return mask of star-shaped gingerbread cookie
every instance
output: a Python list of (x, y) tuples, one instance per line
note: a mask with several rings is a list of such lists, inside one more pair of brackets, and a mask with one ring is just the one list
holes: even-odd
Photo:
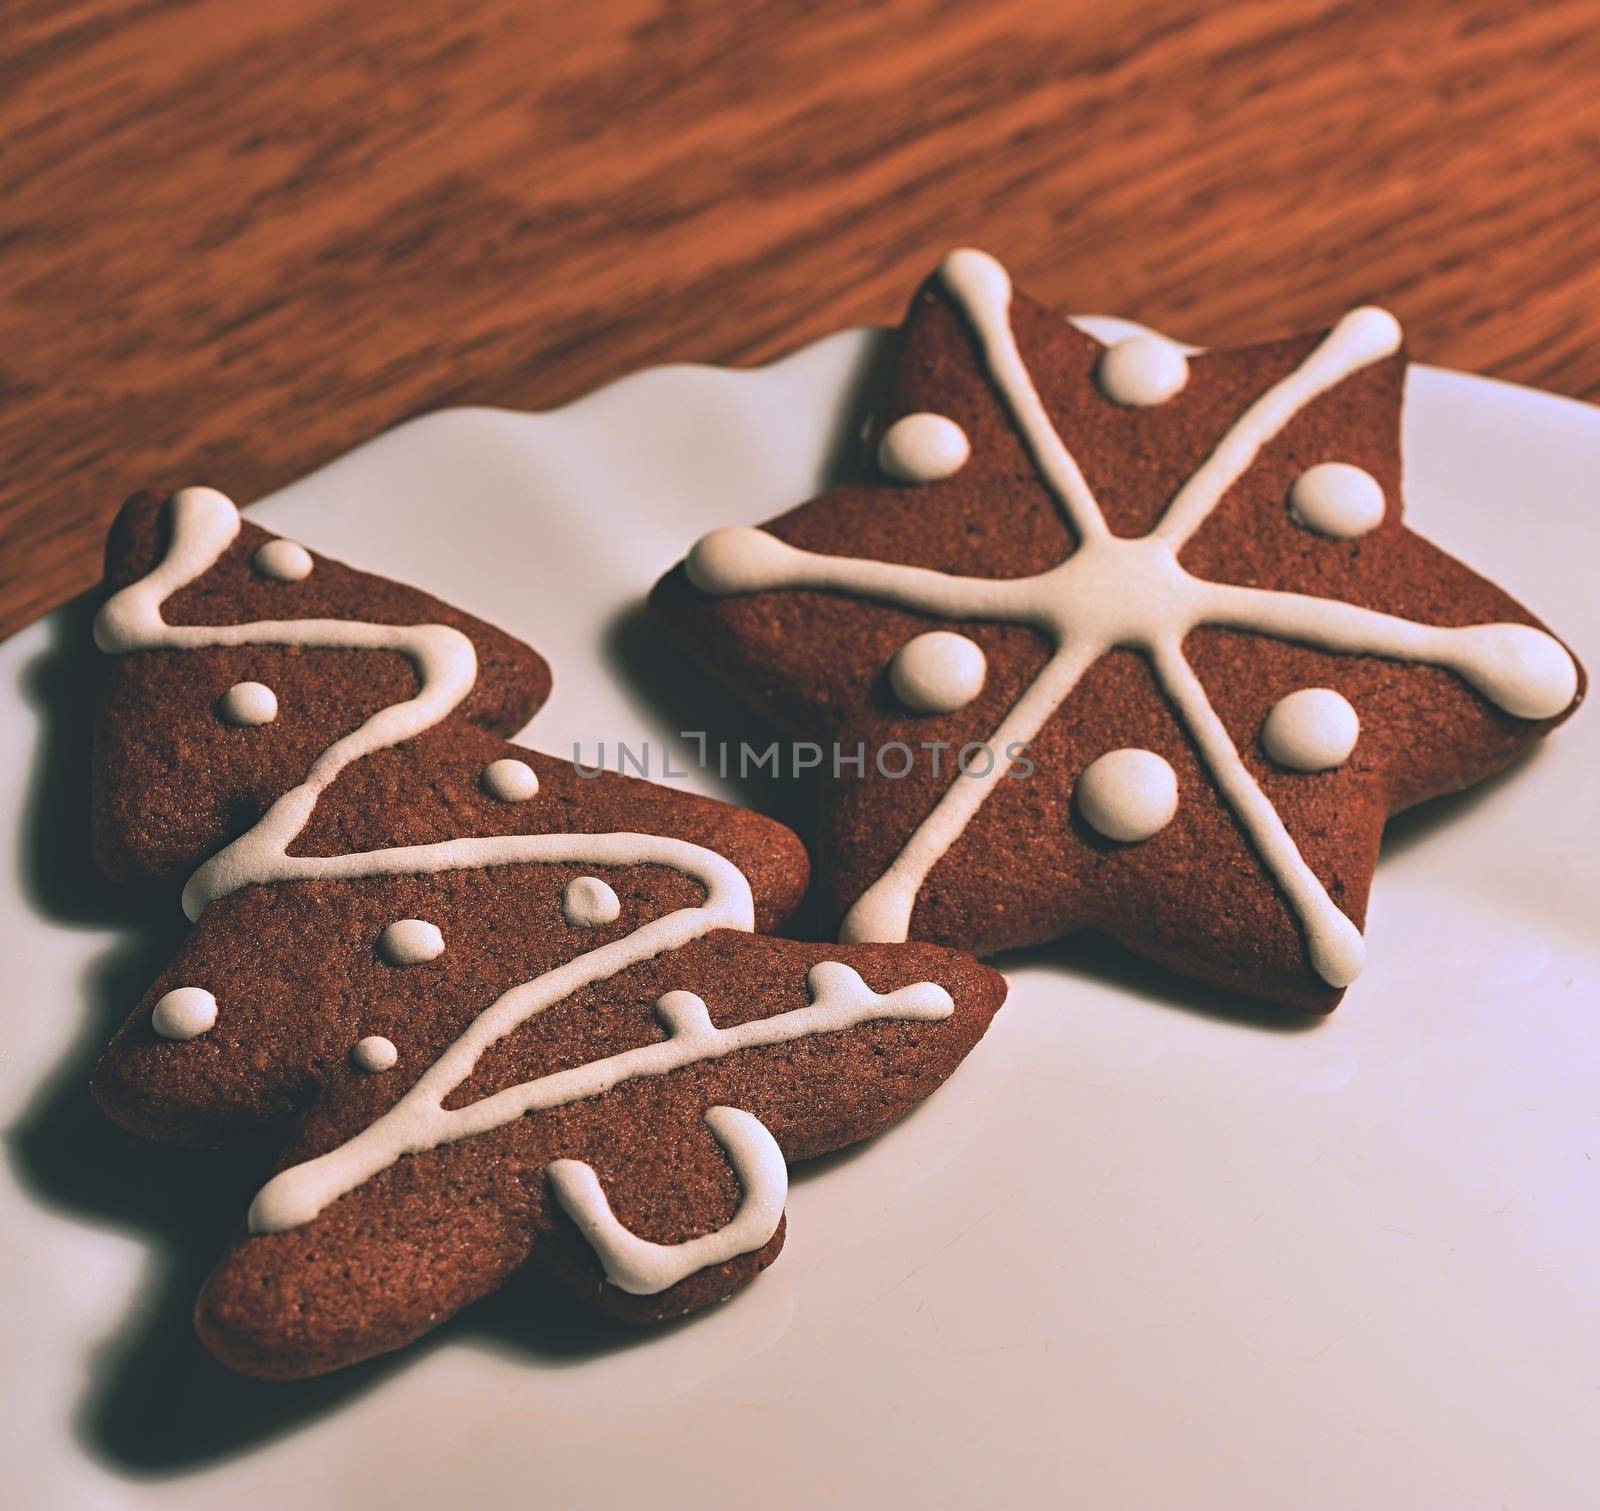
[(1381, 309), (1356, 309), (1323, 334), (1198, 355), (1152, 334), (1107, 345), (1021, 295), (993, 257), (966, 249), (950, 255), (913, 301), (878, 424), (875, 477), (831, 491), (758, 529), (726, 528), (706, 536), (652, 594), (659, 620), (709, 673), (789, 735), (826, 746), (818, 851), (824, 905), (845, 940), (927, 939), (987, 953), (1096, 929), (1190, 977), (1313, 1011), (1331, 1009), (1364, 964), (1362, 929), (1382, 828), (1391, 813), (1492, 774), (1576, 708), (1585, 680), (1571, 653), (1510, 597), (1403, 525), (1400, 424), (1406, 362), (1397, 321)]

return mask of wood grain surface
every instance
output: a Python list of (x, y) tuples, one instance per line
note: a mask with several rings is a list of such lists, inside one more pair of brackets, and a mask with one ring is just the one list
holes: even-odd
[(1067, 308), (1128, 314), (1203, 343), (1239, 340), (1324, 323), (1355, 301), (1378, 298), (1398, 311), (1421, 357), (1588, 397), (1600, 396), (1600, 6), (1593, 1), (1432, 3), (896, 0), (754, 5), (747, 0), (411, 0), (8, 0), (0, 13), (0, 625), (7, 632), (95, 580), (104, 522), (132, 488), (206, 480), (245, 500), (263, 494), (403, 418), (449, 403), (545, 407), (659, 360), (759, 362), (838, 326), (895, 320), (915, 284), (948, 246), (972, 241), (999, 253), (1032, 291)]

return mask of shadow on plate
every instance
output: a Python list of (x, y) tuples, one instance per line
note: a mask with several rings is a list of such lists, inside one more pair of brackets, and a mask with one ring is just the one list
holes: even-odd
[[(735, 706), (712, 682), (664, 639), (640, 596), (606, 625), (599, 653), (607, 669), (644, 699), (658, 728), (704, 736), (708, 767), (718, 771), (722, 797), (777, 819), (799, 834), (813, 851), (818, 786), (814, 776), (781, 777), (754, 766), (754, 760), (779, 736), (764, 720)], [(882, 329), (863, 349), (863, 355), (845, 384), (819, 473), (819, 491), (860, 475), (865, 467), (865, 435), (874, 398), (885, 390), (896, 353), (894, 332)], [(817, 938), (815, 880), (782, 934), (799, 938)], [(740, 754), (748, 749), (756, 754), (746, 762)]]
[[(1518, 777), (1529, 763), (1537, 760), (1546, 747), (1541, 742), (1523, 752), (1505, 768), (1471, 787), (1436, 797), (1391, 817), (1385, 827), (1380, 852), (1381, 859), (1392, 859), (1429, 840), (1436, 832), (1465, 819), (1479, 808), (1495, 800), (1504, 786)], [(1375, 885), (1381, 884), (1381, 860), (1378, 880)]]
[(1078, 981), (1116, 989), (1139, 1001), (1215, 1021), (1289, 1036), (1313, 1031), (1329, 1020), (1326, 1016), (1265, 1002), (1180, 976), (1160, 965), (1135, 954), (1105, 935), (1085, 932), (1047, 945), (1012, 951), (991, 958), (989, 962), (1010, 976), (1023, 968), (1053, 972), (1066, 981)]
[[(734, 705), (714, 683), (664, 640), (642, 602), (623, 610), (605, 629), (601, 650), (607, 669), (645, 699), (658, 727), (705, 736), (708, 768), (719, 775), (718, 796), (774, 818), (799, 834), (813, 854), (818, 785), (812, 776), (780, 776), (753, 764), (774, 740), (788, 748), (768, 723)], [(777, 933), (793, 938), (817, 938), (815, 875), (793, 917)], [(693, 749), (693, 743), (679, 739), (680, 748)], [(742, 763), (741, 751), (756, 753)]]

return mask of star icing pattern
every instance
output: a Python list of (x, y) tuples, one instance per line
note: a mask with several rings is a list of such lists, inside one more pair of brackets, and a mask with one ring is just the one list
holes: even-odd
[[(1311, 967), (1327, 986), (1341, 990), (1360, 974), (1366, 953), (1359, 928), (1333, 900), (1249, 769), (1185, 652), (1185, 637), (1202, 628), (1242, 631), (1346, 655), (1419, 663), (1452, 671), (1497, 708), (1521, 720), (1551, 719), (1569, 709), (1579, 689), (1579, 671), (1563, 645), (1540, 629), (1517, 623), (1429, 625), (1332, 598), (1205, 579), (1186, 570), (1178, 557), (1268, 445), (1305, 409), (1353, 374), (1399, 351), (1399, 324), (1386, 311), (1364, 307), (1345, 316), (1293, 369), (1244, 406), (1142, 537), (1114, 535), (1083, 472), (1040, 395), (1012, 331), (1010, 278), (992, 256), (961, 249), (942, 263), (938, 282), (965, 322), (1001, 407), (1074, 538), (1071, 553), (1050, 569), (1016, 578), (959, 575), (886, 561), (800, 549), (763, 530), (732, 526), (698, 541), (685, 563), (689, 583), (712, 598), (800, 589), (835, 593), (937, 619), (1023, 625), (1046, 639), (1045, 663), (987, 737), (988, 769), (952, 779), (889, 864), (848, 908), (839, 937), (848, 940), (904, 940), (923, 884), (1004, 779), (1010, 752), (1032, 743), (1094, 665), (1115, 648), (1143, 655), (1213, 785), (1299, 923)], [(1175, 806), (1171, 767), (1148, 752), (1116, 751), (1084, 772), (1076, 793), (1078, 811), (1112, 840), (1136, 843), (1160, 831)], [(941, 713), (962, 707), (982, 684), (982, 652), (966, 637), (935, 630), (902, 646), (887, 670), (900, 703), (912, 713)], [(1325, 464), (1304, 475), (1289, 503), (1297, 522), (1331, 537), (1358, 535), (1382, 518), (1382, 494), (1360, 469)], [(1272, 749), (1284, 769), (1316, 770), (1342, 761), (1354, 739), (1336, 728), (1356, 718), (1343, 698), (1329, 690), (1306, 689), (1299, 705), (1274, 711), (1281, 735)], [(904, 483), (935, 483), (960, 471), (969, 451), (959, 425), (936, 414), (914, 414), (889, 427), (878, 452), (884, 473)], [(1150, 335), (1111, 347), (1101, 361), (1101, 390), (1124, 405), (1162, 404), (1186, 382), (1186, 357), (1170, 342)]]

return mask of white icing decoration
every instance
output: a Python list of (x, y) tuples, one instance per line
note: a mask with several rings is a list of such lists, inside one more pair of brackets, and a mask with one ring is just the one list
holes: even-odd
[(1162, 756), (1144, 749), (1126, 748), (1106, 753), (1090, 763), (1081, 774), (1075, 787), (1075, 799), (1085, 820), (1099, 833), (1113, 840), (1129, 844), (1147, 840), (1171, 823), (1179, 805), (1176, 773)]
[(582, 927), (593, 927), (613, 923), (621, 914), (621, 904), (616, 892), (603, 880), (590, 876), (576, 878), (564, 889), (562, 901), (563, 914), (569, 923)]
[(297, 582), (307, 577), (313, 569), (313, 560), (306, 548), (292, 540), (277, 538), (264, 543), (252, 556), (252, 566), (262, 576), (283, 582)]
[[(235, 539), (241, 524), (236, 507), (224, 495), (211, 488), (188, 488), (175, 493), (170, 503), (171, 539), (167, 555), (149, 575), (118, 592), (101, 607), (94, 626), (95, 643), (106, 653), (272, 644), (323, 648), (384, 650), (407, 655), (417, 671), (420, 687), (415, 697), (383, 709), (320, 754), (302, 783), (279, 798), (257, 825), (202, 866), (184, 889), (184, 911), (195, 920), (208, 902), (250, 883), (332, 874), (350, 857), (319, 859), (286, 857), (283, 852), (306, 825), (322, 791), (353, 761), (410, 738), (437, 723), (463, 700), (476, 680), (476, 658), (471, 639), (453, 627), (437, 625), (389, 626), (349, 620), (287, 620), (216, 626), (171, 626), (160, 615), (165, 598), (205, 573)], [(409, 868), (403, 860), (386, 868), (389, 875)], [(377, 874), (360, 867), (342, 874)], [(454, 865), (495, 863), (470, 859)]]
[[(209, 570), (236, 537), (240, 518), (231, 502), (213, 489), (187, 489), (173, 496), (168, 554), (148, 576), (113, 595), (95, 619), (95, 641), (106, 653), (259, 644), (285, 644), (398, 651), (413, 660), (420, 686), (414, 697), (379, 711), (316, 758), (305, 781), (278, 800), (256, 826), (201, 867), (185, 887), (184, 907), (192, 920), (213, 900), (247, 885), (317, 879), (349, 879), (540, 862), (609, 867), (654, 864), (674, 869), (702, 886), (704, 898), (510, 989), (485, 1009), (388, 1111), (341, 1147), (277, 1174), (256, 1196), (248, 1214), (251, 1232), (281, 1232), (310, 1220), (328, 1204), (402, 1157), (495, 1128), (526, 1114), (595, 1096), (633, 1077), (662, 1075), (706, 1059), (882, 1019), (937, 1022), (953, 1013), (953, 1000), (940, 985), (923, 981), (880, 996), (844, 964), (820, 963), (809, 972), (811, 1005), (723, 1030), (713, 1027), (703, 1003), (688, 993), (669, 993), (657, 1007), (668, 1036), (660, 1042), (560, 1071), (447, 1111), (443, 1104), (470, 1075), (486, 1049), (555, 1002), (718, 929), (754, 930), (754, 906), (748, 882), (736, 866), (712, 850), (678, 839), (634, 833), (521, 835), (472, 837), (337, 856), (291, 856), (286, 852), (310, 818), (320, 794), (349, 763), (405, 740), (443, 719), (471, 690), (477, 669), (468, 637), (445, 625), (385, 626), (356, 621), (277, 621), (213, 627), (167, 625), (160, 614), (165, 598)], [(693, 1256), (691, 1270), (764, 1244), (775, 1228), (753, 1235), (768, 1219), (774, 1185), (752, 1128), (718, 1119), (712, 1122), (752, 1197), (728, 1227), (682, 1246), (657, 1246)], [(598, 1216), (590, 1225), (603, 1260), (630, 1274), (615, 1233)], [(671, 1266), (659, 1256), (647, 1261), (665, 1274)]]
[(787, 1191), (787, 1167), (781, 1150), (766, 1127), (752, 1113), (717, 1105), (706, 1112), (705, 1121), (725, 1151), (744, 1194), (734, 1219), (721, 1229), (674, 1245), (657, 1244), (634, 1236), (615, 1218), (594, 1169), (584, 1162), (568, 1159), (552, 1161), (546, 1172), (560, 1204), (600, 1256), (608, 1281), (631, 1294), (655, 1294), (681, 1281), (698, 1270), (762, 1248), (771, 1239), (781, 1219)]
[(1289, 514), (1299, 525), (1326, 536), (1339, 539), (1355, 538), (1368, 533), (1383, 522), (1386, 506), (1384, 490), (1374, 477), (1362, 469), (1346, 463), (1329, 462), (1310, 467), (1295, 480), (1289, 492)]
[(393, 1107), (341, 1147), (276, 1175), (258, 1194), (248, 1213), (251, 1232), (275, 1232), (302, 1225), (331, 1202), (404, 1155), (495, 1128), (526, 1115), (594, 1097), (628, 1080), (661, 1075), (748, 1048), (785, 1043), (813, 1034), (837, 1032), (877, 1019), (941, 1021), (954, 1011), (951, 996), (936, 983), (922, 982), (882, 995), (873, 992), (853, 969), (835, 961), (814, 966), (807, 976), (812, 1002), (805, 1007), (721, 1029), (714, 1027), (702, 1001), (690, 992), (670, 992), (657, 1007), (668, 1036), (658, 1041), (556, 1072), (447, 1111), (442, 1104), (469, 1075), (485, 1050), (545, 1007), (658, 952), (651, 939), (689, 926), (693, 938), (719, 925), (703, 916), (727, 908), (729, 897), (716, 897), (714, 883), (705, 906), (670, 914), (621, 939), (513, 988), (485, 1010)]
[(489, 763), (480, 775), (480, 785), (485, 793), (499, 802), (514, 803), (526, 801), (537, 795), (540, 786), (537, 775), (528, 763), (512, 758), (502, 758)]
[(952, 476), (964, 466), (970, 455), (970, 442), (959, 424), (945, 416), (924, 412), (904, 416), (886, 430), (879, 444), (878, 457), (880, 466), (887, 475), (901, 481), (915, 483), (941, 480)]
[(1096, 376), (1100, 389), (1108, 399), (1121, 406), (1143, 408), (1165, 404), (1185, 387), (1189, 378), (1188, 360), (1182, 349), (1169, 339), (1152, 332), (1127, 338), (1109, 347), (1098, 362)]
[(408, 966), (433, 960), (444, 953), (445, 943), (440, 929), (433, 923), (418, 919), (402, 919), (388, 925), (379, 938), (378, 949), (385, 961), (394, 966)]
[(835, 591), (946, 619), (984, 619), (1033, 627), (1054, 642), (1054, 652), (990, 737), (990, 770), (954, 781), (887, 870), (852, 906), (840, 936), (847, 940), (903, 940), (922, 884), (1009, 768), (1000, 752), (1031, 741), (1072, 692), (1084, 672), (1114, 646), (1143, 651), (1214, 781), (1301, 923), (1313, 967), (1329, 984), (1342, 988), (1358, 975), (1365, 953), (1360, 934), (1328, 896), (1252, 777), (1181, 651), (1186, 635), (1204, 624), (1245, 630), (1337, 652), (1422, 662), (1452, 669), (1503, 710), (1524, 718), (1550, 718), (1568, 707), (1576, 691), (1576, 666), (1555, 638), (1525, 625), (1428, 626), (1335, 600), (1207, 581), (1186, 572), (1177, 554), (1260, 452), (1304, 406), (1352, 373), (1397, 351), (1401, 333), (1392, 315), (1364, 308), (1345, 316), (1300, 365), (1250, 404), (1173, 498), (1150, 536), (1112, 537), (1081, 471), (1050, 420), (1017, 349), (1009, 321), (1010, 279), (993, 257), (963, 249), (945, 259), (940, 274), (976, 334), (991, 376), (1046, 486), (1054, 494), (1079, 545), (1063, 563), (1032, 577), (1002, 580), (954, 576), (920, 567), (805, 552), (759, 530), (737, 527), (715, 531), (697, 543), (688, 560), (689, 579), (703, 591), (717, 595), (788, 588)]
[(358, 1041), (351, 1051), (352, 1060), (358, 1069), (371, 1074), (382, 1073), (392, 1068), (398, 1062), (398, 1049), (388, 1038), (378, 1035), (369, 1035)]
[(898, 699), (910, 710), (920, 713), (947, 713), (962, 708), (980, 694), (988, 671), (983, 650), (968, 637), (944, 630), (920, 634), (905, 644), (891, 660), (889, 671), (891, 685)]
[(1276, 765), (1297, 772), (1320, 772), (1343, 765), (1355, 748), (1361, 727), (1355, 708), (1336, 690), (1310, 687), (1289, 694), (1275, 704), (1262, 724), (1261, 739), (1264, 751)]
[(273, 690), (260, 682), (246, 681), (234, 685), (218, 700), (217, 711), (224, 722), (234, 726), (251, 727), (267, 724), (276, 719), (278, 712), (278, 700)]
[(152, 1027), (160, 1037), (171, 1040), (188, 1041), (206, 1033), (214, 1026), (217, 1015), (217, 1000), (211, 992), (197, 987), (179, 987), (168, 992), (156, 1003), (152, 1016)]

